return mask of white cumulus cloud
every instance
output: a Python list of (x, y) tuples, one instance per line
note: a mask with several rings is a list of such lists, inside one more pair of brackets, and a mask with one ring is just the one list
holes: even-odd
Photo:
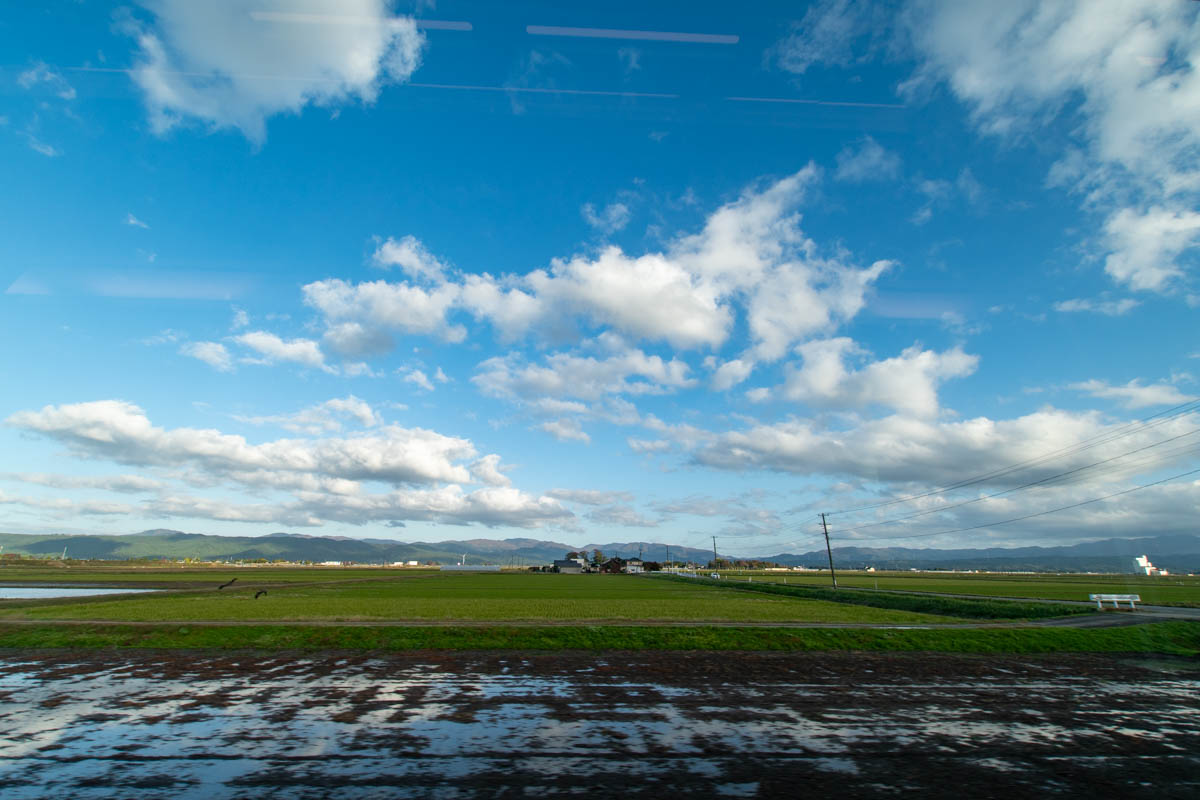
[[(700, 231), (676, 237), (660, 252), (631, 254), (612, 244), (593, 252), (552, 259), (547, 268), (497, 276), (485, 273), (450, 276), (447, 267), (412, 237), (392, 241), (385, 260), (403, 266), (422, 283), (374, 281), (353, 284), (336, 278), (314, 282), (303, 287), (305, 302), (324, 316), (332, 339), (374, 340), (375, 332), (392, 330), (438, 336), (453, 343), (465, 340), (467, 330), (453, 318), (461, 311), (492, 325), (502, 340), (511, 341), (531, 334), (550, 343), (573, 335), (608, 332), (682, 349), (719, 348), (728, 340), (740, 310), (751, 332), (754, 357), (773, 361), (783, 356), (790, 344), (853, 318), (864, 306), (867, 292), (891, 262), (878, 261), (865, 268), (854, 266), (842, 250), (825, 253), (801, 231), (798, 208), (821, 173), (811, 165), (765, 186), (753, 186), (709, 215)], [(356, 324), (351, 337), (336, 326)]]
[(1096, 300), (1084, 298), (1074, 298), (1054, 303), (1055, 310), (1061, 312), (1093, 312), (1111, 316), (1121, 316), (1140, 305), (1139, 301), (1129, 298), (1123, 298), (1119, 300)]
[(1093, 379), (1087, 381), (1070, 384), (1068, 388), (1096, 397), (1115, 400), (1125, 408), (1134, 409), (1160, 405), (1178, 405), (1198, 398), (1181, 393), (1176, 387), (1168, 383), (1144, 384), (1136, 378), (1123, 385), (1112, 385), (1105, 381)]
[(446, 317), (460, 296), (460, 287), (453, 284), (444, 284), (429, 288), (400, 283), (377, 281), (354, 284), (338, 279), (329, 279), (306, 284), (302, 290), (306, 304), (321, 312), (331, 324), (355, 323), (360, 327), (341, 329), (352, 333), (335, 333), (333, 339), (358, 343), (382, 341), (380, 330), (394, 329), (405, 332), (439, 336), (447, 341), (460, 343), (467, 334), (463, 326), (450, 324)]
[(222, 343), (206, 341), (185, 344), (180, 350), (181, 353), (204, 362), (218, 371), (228, 372), (233, 370), (233, 362), (230, 353)]
[[(501, 457), (496, 454), (489, 454), (481, 458), (470, 465), (471, 473), (475, 480), (493, 486), (511, 486), (512, 481), (503, 471), (508, 468), (500, 466)], [(547, 493), (547, 496), (553, 497), (552, 493)]]
[(434, 391), (434, 386), (424, 371), (412, 368), (405, 371), (403, 381), (413, 384), (424, 391)]
[(372, 104), (384, 85), (406, 81), (419, 66), (424, 39), (411, 18), (391, 16), (386, 0), (305, 0), (283, 3), (266, 0), (225, 0), (213, 3), (184, 0), (157, 0), (143, 3), (152, 15), (148, 22), (128, 14), (124, 20), (125, 31), (136, 39), (138, 54), (131, 76), (143, 93), (152, 128), (161, 134), (189, 118), (216, 128), (235, 128), (257, 143), (265, 138), (267, 118), (280, 113), (297, 113), (309, 105), (335, 107), (355, 100)]
[(689, 366), (676, 358), (668, 361), (657, 355), (649, 355), (638, 349), (629, 349), (603, 358), (561, 352), (548, 355), (541, 364), (528, 363), (522, 356), (515, 354), (490, 358), (481, 363), (472, 381), (486, 394), (507, 399), (563, 398), (568, 397), (596, 400), (611, 394), (663, 394), (696, 385), (695, 379), (689, 377)]
[(882, 406), (920, 416), (933, 416), (939, 411), (938, 386), (945, 379), (970, 375), (977, 367), (978, 357), (956, 348), (941, 353), (914, 346), (906, 349), (898, 356), (865, 364), (861, 369), (847, 368), (847, 358), (864, 354), (850, 338), (839, 338), (809, 342), (796, 348), (803, 360), (801, 366), (788, 365), (783, 391), (788, 398), (801, 401), (812, 406), (843, 409)]
[(385, 267), (398, 266), (412, 278), (430, 281), (440, 281), (447, 269), (446, 265), (436, 258), (416, 237), (410, 235), (397, 240), (389, 237), (378, 245), (372, 259), (377, 266)]
[(334, 398), (291, 414), (236, 417), (240, 421), (256, 425), (275, 424), (288, 430), (315, 435), (342, 430), (345, 418), (353, 420), (363, 427), (373, 427), (382, 423), (381, 417), (367, 402), (353, 395), (349, 395), (343, 398)]
[(900, 175), (901, 161), (898, 155), (886, 150), (868, 135), (857, 143), (856, 147), (848, 146), (842, 149), (836, 157), (837, 168), (834, 174), (836, 180), (852, 182), (861, 182), (894, 179)]
[(234, 340), (259, 354), (260, 360), (266, 363), (290, 362), (327, 371), (333, 370), (328, 366), (317, 342), (313, 340), (301, 338), (285, 340), (274, 334), (263, 331), (252, 331), (236, 336)]
[(589, 203), (582, 205), (581, 214), (589, 226), (603, 233), (610, 234), (621, 230), (628, 224), (631, 215), (628, 206), (623, 203), (617, 202), (606, 206), (598, 212), (593, 204)]
[(997, 136), (1021, 138), (1049, 129), (1048, 123), (1061, 117), (1071, 125), (1071, 136), (1060, 144), (1059, 159), (1047, 178), (1081, 195), (1085, 208), (1104, 214), (1105, 269), (1114, 280), (1138, 290), (1168, 291), (1178, 285), (1191, 263), (1185, 254), (1200, 238), (1200, 216), (1194, 212), (1200, 192), (1200, 69), (1200, 38), (1195, 35), (1199, 10), (1194, 2), (1112, 2), (1100, 14), (1091, 0), (983, 2), (978, 3), (919, 0), (909, 4), (903, 20), (922, 62), (908, 90), (943, 80), (968, 107), (979, 128)]
[[(756, 424), (744, 429), (718, 434), (704, 442), (692, 455), (697, 463), (723, 469), (760, 469), (808, 475), (839, 476), (913, 486), (939, 486), (1074, 447), (1080, 442), (1124, 427), (1124, 423), (1106, 423), (1097, 412), (1070, 412), (1050, 408), (1012, 419), (998, 420), (981, 417), (958, 421), (943, 421), (900, 414), (863, 422), (848, 430), (822, 428), (811, 420), (795, 419), (772, 424)], [(991, 485), (1020, 484), (1101, 460), (1196, 428), (1197, 414), (1185, 415), (1159, 427), (1042, 463), (1034, 468), (995, 478)], [(1158, 462), (1135, 462), (1142, 471), (1178, 462), (1179, 453), (1166, 448)], [(1105, 483), (1113, 479), (1110, 471), (1098, 474)]]
[(541, 430), (549, 434), (559, 441), (565, 442), (570, 441), (580, 441), (586, 443), (590, 443), (590, 436), (583, 430), (577, 420), (569, 418), (564, 418), (545, 422), (537, 426)]
[[(14, 427), (64, 444), (78, 457), (157, 470), (205, 489), (225, 487), (255, 495), (284, 492), (285, 500), (244, 503), (217, 496), (195, 496), (153, 479), (125, 476), (99, 480), (29, 476), (34, 483), (67, 488), (89, 487), (126, 491), (157, 490), (154, 497), (139, 506), (85, 507), (70, 500), (0, 497), (0, 502), (59, 509), (66, 513), (113, 513), (311, 526), (332, 522), (355, 524), (409, 520), (528, 527), (570, 520), (573, 515), (551, 496), (535, 497), (510, 486), (496, 455), (479, 457), (471, 441), (424, 429), (385, 425), (366, 404), (352, 396), (332, 400), (294, 415), (262, 419), (296, 426), (317, 438), (283, 438), (255, 444), (245, 438), (216, 430), (184, 427), (168, 429), (154, 425), (139, 406), (115, 400), (55, 406), (13, 414), (5, 422)], [(370, 431), (346, 436), (320, 437), (332, 416), (356, 419)], [(458, 485), (474, 481), (492, 484), (469, 493)], [(370, 491), (371, 484), (388, 484), (386, 491)]]

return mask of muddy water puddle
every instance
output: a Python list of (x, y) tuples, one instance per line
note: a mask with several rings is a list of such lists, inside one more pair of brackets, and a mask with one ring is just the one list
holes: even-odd
[(1092, 658), (998, 659), (919, 655), (615, 654), (423, 654), (387, 657), (169, 654), (0, 655), (0, 785), (3, 798), (295, 798), (591, 796), (663, 795), (772, 797), (834, 791), (843, 798), (921, 792), (924, 797), (1113, 794), (1129, 797), (1200, 797), (1200, 668), (1185, 662), (1165, 667)]

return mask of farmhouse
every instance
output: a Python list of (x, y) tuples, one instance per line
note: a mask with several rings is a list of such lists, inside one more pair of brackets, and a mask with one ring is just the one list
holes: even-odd
[(624, 559), (617, 557), (613, 557), (602, 563), (600, 567), (600, 572), (608, 574), (639, 574), (645, 572), (645, 564), (640, 558)]

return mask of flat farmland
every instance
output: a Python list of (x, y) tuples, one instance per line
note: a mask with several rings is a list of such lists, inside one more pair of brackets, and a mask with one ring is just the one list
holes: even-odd
[[(355, 570), (343, 570), (332, 580), (291, 585), (267, 582), (272, 576), (264, 571), (261, 583), (243, 570), (236, 585), (222, 591), (213, 588), (80, 600), (0, 601), (0, 620), (65, 620), (135, 622), (383, 622), (387, 621), (600, 623), (610, 621), (627, 622), (881, 623), (912, 624), (957, 621), (943, 616), (806, 599), (731, 591), (719, 585), (663, 581), (633, 576), (569, 575), (516, 573), (404, 575), (366, 579)], [(256, 591), (265, 588), (268, 592), (255, 600)]]
[[(1132, 575), (1104, 574), (1099, 575), (1071, 574), (1020, 575), (911, 572), (866, 572), (837, 570), (839, 586), (998, 597), (1085, 601), (1093, 593), (1139, 594), (1144, 604), (1200, 607), (1200, 577), (1189, 576), (1148, 577)], [(722, 575), (729, 579), (777, 582), (790, 585), (827, 587), (831, 584), (828, 572), (822, 573), (743, 571), (722, 571)]]

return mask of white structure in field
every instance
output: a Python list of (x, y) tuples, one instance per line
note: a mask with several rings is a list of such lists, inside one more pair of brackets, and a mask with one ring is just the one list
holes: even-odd
[(1154, 566), (1150, 561), (1147, 555), (1143, 555), (1134, 558), (1135, 564), (1138, 570), (1143, 572), (1146, 576), (1165, 576), (1169, 575), (1168, 570)]

